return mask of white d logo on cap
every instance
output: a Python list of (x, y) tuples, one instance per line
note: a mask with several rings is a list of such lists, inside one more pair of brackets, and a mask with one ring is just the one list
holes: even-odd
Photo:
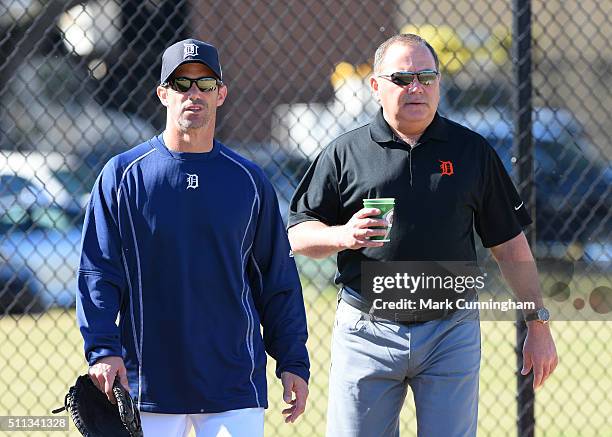
[(184, 46), (184, 56), (183, 54), (184, 59), (191, 56), (197, 56), (198, 54), (198, 46), (194, 44), (190, 43), (185, 43)]

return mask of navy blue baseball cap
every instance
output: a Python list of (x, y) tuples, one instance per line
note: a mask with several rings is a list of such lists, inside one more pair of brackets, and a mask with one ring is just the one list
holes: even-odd
[(166, 83), (173, 72), (181, 65), (188, 63), (200, 63), (205, 65), (210, 68), (220, 81), (222, 78), (222, 71), (217, 50), (213, 45), (194, 39), (186, 39), (172, 45), (165, 50), (162, 56), (162, 62), (160, 84)]

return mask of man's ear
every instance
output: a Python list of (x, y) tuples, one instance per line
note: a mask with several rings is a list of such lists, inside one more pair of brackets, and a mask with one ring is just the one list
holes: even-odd
[(224, 84), (218, 87), (217, 102), (217, 107), (218, 107), (222, 106), (224, 102), (227, 97), (228, 90), (227, 85)]
[(168, 90), (166, 87), (158, 86), (156, 90), (157, 95), (159, 99), (163, 106), (168, 106), (167, 97)]
[(377, 79), (372, 75), (369, 81), (372, 95), (376, 101), (380, 103), (379, 86)]

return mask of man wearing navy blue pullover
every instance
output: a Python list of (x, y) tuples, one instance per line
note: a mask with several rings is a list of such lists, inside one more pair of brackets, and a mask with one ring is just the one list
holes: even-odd
[(109, 160), (95, 183), (86, 214), (78, 278), (77, 317), (92, 380), (111, 400), (111, 387), (116, 377), (130, 390), (140, 410), (145, 436), (184, 436), (194, 427), (197, 436), (263, 436), (263, 411), (267, 406), (266, 351), (276, 360), (276, 375), (281, 379), (288, 408), (282, 411), (286, 422), (293, 422), (303, 413), (308, 393), (309, 361), (306, 346), (307, 333), (305, 312), (299, 279), (273, 188), (259, 167), (230, 150), (214, 138), (216, 110), (228, 96), (215, 46), (191, 38), (168, 47), (162, 57), (161, 81), (156, 93), (167, 111), (165, 132)]

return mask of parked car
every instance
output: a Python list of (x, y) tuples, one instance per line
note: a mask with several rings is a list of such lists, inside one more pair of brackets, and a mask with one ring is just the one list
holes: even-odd
[[(30, 312), (41, 311), (51, 306), (72, 307), (75, 301), (75, 280), (78, 263), (83, 211), (81, 206), (82, 198), (79, 193), (71, 193), (53, 174), (52, 167), (42, 166), (35, 170), (22, 167), (7, 167), (19, 160), (9, 160), (5, 154), (0, 153), (4, 160), (0, 172), (0, 254), (2, 258), (0, 273), (0, 313), (25, 311)], [(31, 163), (37, 163), (37, 158), (33, 158)]]
[[(586, 254), (586, 261), (612, 261), (612, 253), (608, 253), (612, 231), (612, 167), (604, 155), (585, 140), (580, 125), (570, 112), (562, 109), (536, 108), (533, 115), (533, 134), (535, 154), (534, 168), (535, 172), (536, 208), (535, 218), (536, 226), (536, 254), (540, 257), (562, 258), (570, 250), (575, 258)], [(496, 150), (509, 173), (513, 173), (518, 160), (512, 146), (513, 138), (512, 119), (508, 111), (500, 107), (481, 110), (476, 109), (445, 114), (448, 118), (467, 126), (484, 136)]]
[(65, 154), (54, 152), (24, 152), (8, 150), (0, 150), (0, 177), (6, 193), (22, 190), (20, 180), (26, 180), (35, 187), (39, 194), (43, 193), (60, 207), (74, 211), (80, 211), (87, 202), (91, 183), (88, 179), (89, 169), (85, 167), (80, 158), (75, 155)]
[(15, 259), (11, 260), (0, 251), (0, 317), (4, 314), (31, 313), (38, 313), (42, 311), (46, 308), (46, 302), (44, 302), (44, 297), (43, 286), (27, 267)]
[(2, 95), (0, 118), (0, 145), (4, 148), (16, 147), (22, 150), (56, 151), (64, 153), (75, 153), (84, 157), (91, 153), (107, 153), (116, 154), (153, 136), (156, 132), (149, 122), (136, 115), (101, 105), (93, 98), (96, 88), (86, 69), (67, 58), (47, 57), (35, 56), (20, 65), (13, 75), (14, 79), (8, 82)]

